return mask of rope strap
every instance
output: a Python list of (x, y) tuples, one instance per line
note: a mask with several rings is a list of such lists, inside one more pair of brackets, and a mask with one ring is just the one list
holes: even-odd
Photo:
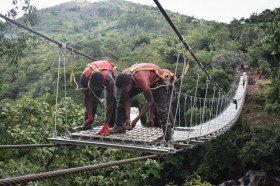
[(70, 66), (70, 75), (69, 82), (70, 86), (73, 86), (73, 82), (75, 83), (76, 87), (76, 89), (74, 90), (79, 91), (83, 91), (88, 89), (88, 87), (86, 88), (79, 88), (79, 86), (77, 82), (76, 82), (74, 70), (75, 60), (75, 54), (72, 50), (71, 53), (70, 63), (71, 61)]

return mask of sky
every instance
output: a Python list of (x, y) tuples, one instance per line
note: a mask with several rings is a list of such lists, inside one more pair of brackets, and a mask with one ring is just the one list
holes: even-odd
[[(234, 19), (248, 18), (254, 13), (260, 13), (266, 9), (274, 10), (276, 8), (280, 7), (280, 0), (159, 0), (164, 9), (169, 10), (190, 16), (194, 16), (196, 18), (208, 20), (212, 20), (220, 22), (229, 23)], [(34, 5), (39, 9), (57, 5), (58, 4), (70, 1), (72, 0), (31, 0), (33, 5)], [(1, 0), (0, 13), (4, 14), (11, 8), (12, 0)], [(127, 0), (129, 1), (145, 5), (155, 6), (153, 0)], [(18, 3), (25, 1), (23, 0), (18, 0)], [(93, 0), (87, 0), (90, 1), (95, 1)]]

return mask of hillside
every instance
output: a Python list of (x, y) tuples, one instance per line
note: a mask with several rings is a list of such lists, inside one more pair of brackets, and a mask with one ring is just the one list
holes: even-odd
[[(249, 170), (259, 170), (265, 172), (270, 180), (271, 176), (280, 177), (280, 126), (279, 122), (280, 104), (280, 53), (279, 48), (280, 44), (280, 8), (272, 11), (264, 10), (260, 15), (254, 14), (248, 19), (234, 20), (229, 24), (201, 20), (167, 11), (180, 32), (191, 47), (197, 58), (226, 93), (231, 92), (238, 78), (236, 71), (246, 66), (246, 71), (256, 72), (255, 82), (262, 76), (262, 83), (251, 84), (242, 114), (233, 127), (225, 133), (214, 139), (185, 152), (181, 152), (155, 160), (141, 161), (123, 166), (114, 167), (31, 183), (35, 185), (182, 185), (217, 185), (226, 180), (240, 179)], [(164, 68), (174, 71), (178, 54), (182, 54), (179, 58), (178, 74), (182, 74), (183, 62), (182, 52), (190, 61), (190, 67), (182, 86), (182, 92), (187, 95), (205, 98), (206, 91), (208, 100), (213, 99), (213, 93), (220, 98), (220, 89), (210, 83), (187, 52), (179, 47), (177, 38), (159, 11), (155, 8), (131, 3), (119, 0), (112, 0), (93, 3), (71, 2), (38, 11), (39, 23), (34, 29), (97, 59), (108, 59), (114, 62), (120, 71), (135, 63), (152, 62)], [(70, 72), (70, 53), (67, 52), (65, 60), (67, 83), (67, 98), (63, 100), (64, 94), (63, 69), (60, 69), (58, 104), (56, 106), (56, 88), (59, 60), (63, 67), (64, 57), (59, 58), (59, 47), (39, 37), (18, 42), (18, 40), (31, 34), (21, 29), (14, 31), (12, 26), (1, 23), (0, 29), (0, 144), (49, 144), (48, 138), (58, 131), (58, 134), (66, 134), (84, 122), (83, 92), (75, 91), (75, 86), (69, 86), (68, 80)], [(118, 150), (77, 146), (63, 147), (24, 149), (4, 149), (0, 151), (0, 179), (42, 172), (112, 161), (141, 156), (145, 153), (129, 152)], [(197, 104), (198, 109), (193, 110), (194, 100), (188, 107), (182, 95), (175, 119), (177, 123), (188, 123), (185, 116), (192, 114), (199, 119), (204, 110), (205, 105)], [(78, 82), (83, 69), (91, 60), (76, 54), (74, 67), (75, 77)], [(131, 105), (141, 108), (145, 102), (144, 95), (139, 95), (131, 101)], [(99, 107), (97, 111), (98, 116), (102, 114), (103, 108)], [(57, 125), (55, 125), (54, 113), (58, 113)], [(103, 117), (98, 117), (97, 123), (103, 124)], [(1, 30), (3, 25), (10, 30)], [(18, 30), (28, 34), (21, 34)]]
[(121, 31), (125, 30), (129, 27), (134, 27), (138, 26), (142, 29), (146, 29), (145, 32), (151, 32), (156, 30), (159, 33), (164, 31), (164, 24), (162, 19), (157, 19), (161, 17), (160, 16), (157, 11), (157, 9), (152, 7), (135, 4), (124, 1), (118, 0), (108, 1), (92, 3), (74, 2), (70, 2), (59, 5), (51, 8), (47, 8), (40, 11), (39, 15), (41, 22), (37, 27), (38, 30), (41, 30), (49, 34), (52, 33), (56, 33), (71, 34), (75, 33), (88, 32), (94, 34), (99, 34), (106, 33), (107, 30), (116, 31)]
[[(97, 59), (108, 59), (117, 63), (119, 71), (137, 62), (153, 62), (159, 64), (166, 68), (176, 61), (176, 49), (177, 39), (171, 28), (164, 19), (158, 10), (154, 7), (145, 6), (120, 0), (106, 1), (93, 3), (75, 2), (65, 3), (54, 7), (43, 9), (38, 12), (39, 22), (34, 29), (56, 40), (61, 42)], [(5, 64), (1, 64), (0, 68), (5, 76), (0, 75), (0, 78), (9, 85), (0, 97), (5, 98), (15, 98), (23, 96), (26, 93), (34, 97), (39, 97), (47, 93), (53, 93), (53, 87), (55, 82), (56, 70), (58, 56), (56, 55), (58, 51), (57, 46), (41, 38), (37, 38), (35, 42), (37, 48), (25, 51), (26, 57), (23, 61), (19, 63), (20, 68), (14, 67), (7, 69)], [(201, 32), (206, 33), (206, 30), (210, 29), (210, 22), (201, 21), (193, 18), (176, 13), (168, 12), (183, 34)], [(77, 80), (85, 66), (91, 60), (77, 55), (75, 69)], [(17, 71), (18, 75), (14, 74), (13, 71)], [(23, 89), (17, 88), (24, 85)], [(20, 75), (21, 79), (17, 80)]]

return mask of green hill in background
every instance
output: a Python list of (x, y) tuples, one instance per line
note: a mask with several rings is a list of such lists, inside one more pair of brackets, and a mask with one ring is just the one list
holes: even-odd
[[(178, 52), (178, 38), (157, 8), (119, 0), (101, 1), (93, 3), (77, 1), (65, 3), (60, 5), (38, 11), (39, 23), (33, 28), (57, 41), (62, 42), (71, 47), (97, 59), (108, 59), (115, 63), (120, 71), (136, 63), (151, 62), (174, 71)], [(188, 43), (199, 60), (212, 75), (217, 78), (219, 84), (228, 92), (231, 83), (236, 75), (234, 69), (241, 64), (249, 65), (253, 72), (256, 68), (262, 68), (263, 73), (269, 73), (269, 63), (273, 64), (275, 59), (262, 45), (262, 41), (266, 35), (261, 28), (267, 28), (262, 24), (272, 24), (276, 11), (266, 10), (258, 15), (254, 14), (248, 19), (234, 20), (229, 24), (220, 23), (202, 20), (168, 11), (167, 12), (179, 31)], [(34, 98), (53, 96), (56, 84), (59, 47), (39, 37), (34, 41), (35, 49), (29, 47), (25, 51), (26, 57), (19, 62), (17, 66), (11, 66), (8, 60), (2, 59), (0, 66), (1, 73), (0, 78), (6, 87), (0, 94), (1, 99), (15, 99), (27, 95)], [(184, 82), (183, 92), (187, 94), (193, 94), (196, 75), (195, 61), (191, 60), (191, 66), (188, 76), (188, 80)], [(74, 69), (77, 81), (84, 68), (92, 60), (76, 55)], [(81, 94), (76, 92), (74, 87), (67, 87), (70, 96), (81, 102), (80, 98)], [(69, 77), (70, 61), (70, 55), (68, 51), (66, 62), (66, 76)], [(181, 56), (178, 74), (180, 74), (183, 60)], [(203, 91), (199, 91), (197, 96), (203, 96)], [(200, 83), (204, 83), (205, 76)], [(226, 78), (221, 78), (224, 73)], [(61, 83), (63, 78), (61, 73)], [(20, 29), (20, 31), (28, 32)]]
[[(226, 180), (240, 179), (247, 170), (260, 170), (266, 172), (268, 176), (279, 176), (280, 164), (279, 154), (280, 130), (279, 125), (280, 99), (280, 44), (280, 8), (273, 10), (265, 10), (259, 14), (252, 14), (249, 19), (234, 20), (229, 24), (202, 20), (168, 11), (170, 17), (199, 60), (225, 92), (229, 92), (235, 84), (238, 76), (237, 72), (242, 65), (254, 74), (251, 83), (256, 85), (250, 85), (241, 117), (231, 129), (216, 139), (198, 146), (191, 150), (155, 160), (142, 161), (122, 166), (115, 166), (110, 168), (42, 181), (32, 184), (47, 185), (182, 185), (210, 185), (206, 181), (216, 185)], [(58, 111), (55, 102), (60, 48), (58, 46), (38, 36), (35, 40), (28, 40), (29, 43), (11, 41), (7, 48), (5, 39), (14, 37), (21, 32), (30, 33), (1, 22), (0, 27), (7, 26), (9, 31), (0, 33), (0, 144), (41, 144), (49, 143), (48, 138), (54, 134), (54, 113), (58, 113), (57, 128), (58, 133), (63, 135), (84, 122), (83, 92), (75, 91), (76, 86), (70, 86), (68, 82), (71, 67), (69, 50), (65, 59), (67, 83), (67, 99), (62, 99), (64, 95), (64, 71), (60, 68)], [(136, 63), (151, 62), (174, 72), (178, 53), (189, 53), (178, 48), (178, 39), (157, 8), (135, 4), (120, 0), (111, 0), (92, 3), (78, 1), (66, 3), (37, 11), (39, 23), (33, 28), (55, 40), (63, 43), (97, 59), (108, 59), (115, 63), (120, 71)], [(77, 146), (72, 147), (1, 150), (0, 159), (0, 179), (4, 178), (99, 163), (141, 156), (143, 153)], [(205, 75), (199, 71), (194, 60), (190, 57), (190, 67), (182, 87), (182, 93), (194, 96), (195, 91), (197, 97), (204, 97), (208, 89), (208, 98), (212, 99), (214, 87), (211, 82), (208, 87)], [(92, 61), (76, 54), (73, 67), (77, 83), (85, 66)], [(180, 102), (177, 121), (185, 122), (184, 113), (185, 105)], [(145, 102), (144, 96), (140, 95), (130, 104), (141, 108)], [(183, 60), (182, 55), (179, 59), (178, 74), (182, 72)], [(17, 48), (24, 48), (25, 57), (21, 58), (21, 51)], [(98, 107), (97, 116), (101, 115), (103, 107)], [(60, 56), (61, 66), (64, 66), (64, 57)], [(200, 117), (202, 108), (194, 112)], [(14, 64), (10, 55), (18, 60)], [(99, 123), (103, 124), (103, 117), (99, 117)]]
[[(113, 1), (105, 1), (93, 3), (77, 2), (70, 2), (49, 8), (38, 10), (39, 23), (33, 29), (48, 36), (53, 39), (61, 42), (97, 59), (107, 59), (111, 60), (117, 64), (120, 71), (135, 63), (146, 62), (152, 62), (167, 67), (176, 61), (176, 45), (178, 42), (171, 28), (166, 22), (158, 10), (154, 7), (150, 7), (119, 0)], [(1, 63), (0, 68), (2, 72), (0, 76), (7, 85), (6, 89), (0, 95), (1, 98), (17, 98), (27, 94), (33, 97), (39, 97), (48, 93), (52, 94), (55, 82), (59, 50), (57, 46), (39, 37), (36, 41), (37, 49), (29, 49), (25, 51), (27, 57), (20, 62), (18, 67), (14, 66), (7, 69), (7, 63)], [(195, 30), (202, 30), (210, 24), (210, 22), (200, 21), (188, 16), (181, 15), (177, 13), (168, 12), (183, 34), (189, 33)], [(76, 56), (76, 60), (75, 70), (77, 80), (85, 65), (91, 61), (84, 57)], [(69, 57), (66, 66), (69, 68)], [(20, 31), (26, 32), (20, 28)]]

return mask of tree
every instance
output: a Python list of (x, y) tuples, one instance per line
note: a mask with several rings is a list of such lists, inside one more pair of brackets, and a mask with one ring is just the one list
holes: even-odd
[(227, 26), (227, 25), (219, 23), (214, 23), (209, 27), (211, 27), (208, 32), (208, 34), (212, 36), (212, 41), (209, 47), (210, 47), (210, 49), (214, 51), (225, 50), (236, 50), (238, 46), (230, 44), (228, 43), (232, 42), (232, 39), (230, 38), (231, 34), (231, 33)]
[[(7, 60), (14, 64), (18, 62), (24, 55), (24, 52), (23, 52), (26, 48), (34, 46), (34, 45), (35, 44), (30, 41), (34, 41), (34, 37), (31, 35), (24, 32), (18, 31), (11, 23), (7, 22), (2, 22), (0, 19), (0, 58), (3, 59)], [(31, 0), (26, 0), (20, 3), (19, 4), (17, 0), (13, 0), (12, 3), (14, 7), (10, 10), (7, 12), (6, 16), (13, 19), (17, 18), (17, 17), (20, 13), (24, 13), (22, 18), (17, 21), (19, 21), (24, 22), (22, 23), (28, 26), (29, 25), (33, 26), (38, 22), (38, 18), (36, 14), (36, 7), (32, 5), (31, 4)]]
[(264, 57), (267, 61), (269, 63), (270, 75), (272, 83), (267, 97), (268, 99), (267, 110), (271, 112), (279, 113), (280, 111), (280, 61), (280, 23), (279, 25), (280, 19), (280, 8), (276, 8), (274, 12), (275, 12), (275, 16), (272, 22), (265, 22), (261, 24), (260, 24), (259, 28), (263, 30), (265, 34), (263, 39), (262, 42), (263, 47), (267, 50), (264, 54)]
[(191, 31), (187, 34), (186, 40), (189, 42), (191, 47), (196, 50), (204, 50), (209, 51), (210, 49), (210, 43), (212, 43), (214, 41), (211, 35), (209, 33), (208, 35), (209, 27), (204, 25), (203, 24), (203, 28), (197, 29), (195, 29)]
[[(76, 146), (76, 147), (36, 149), (24, 149), (0, 150), (0, 180), (8, 177), (19, 176), (34, 173), (63, 169), (67, 167), (75, 167), (130, 158), (141, 156), (139, 152), (125, 152), (120, 150), (110, 149), (104, 149), (89, 147)], [(52, 106), (40, 99), (33, 99), (25, 97), (11, 103), (7, 101), (0, 100), (0, 144), (22, 144), (49, 143), (47, 139), (54, 133), (54, 120), (53, 113), (56, 112), (55, 106)], [(157, 160), (148, 160), (144, 163), (138, 162), (124, 166), (116, 166), (111, 168), (94, 171), (89, 174), (88, 172), (71, 175), (64, 179), (64, 177), (59, 177), (55, 179), (50, 179), (45, 181), (41, 181), (36, 184), (43, 185), (75, 185), (136, 185), (140, 183), (147, 185), (154, 179), (159, 179), (158, 170), (159, 166)], [(60, 100), (58, 104), (57, 130), (59, 135), (63, 134), (82, 122), (83, 118), (83, 106), (75, 104), (71, 99)], [(67, 109), (67, 115), (68, 125), (65, 125), (65, 109)]]
[(263, 23), (260, 27), (266, 34), (265, 35), (262, 42), (264, 47), (269, 51), (271, 51), (271, 54), (274, 55), (279, 55), (280, 53), (280, 45), (279, 47), (280, 39), (280, 27), (279, 23), (280, 19), (280, 8), (279, 8), (275, 10), (275, 14), (276, 14), (272, 22), (267, 23)]
[(227, 51), (223, 51), (213, 57), (212, 62), (212, 66), (217, 69), (221, 69), (221, 68), (229, 72), (233, 73), (235, 68), (240, 64), (242, 64), (248, 60), (248, 57), (246, 53), (242, 52)]
[(251, 27), (246, 28), (242, 33), (240, 37), (239, 42), (241, 44), (242, 50), (243, 51), (247, 52), (248, 51), (248, 47), (253, 45), (255, 41), (256, 39), (257, 41), (258, 36), (257, 32), (254, 28), (250, 26)]
[(236, 19), (233, 19), (228, 26), (228, 28), (231, 34), (231, 38), (234, 39), (239, 39), (242, 31), (243, 26), (241, 21)]
[(0, 92), (3, 90), (4, 86), (3, 80), (1, 78), (0, 80)]
[(272, 22), (275, 16), (275, 12), (268, 9), (265, 10), (259, 14), (255, 13), (252, 14), (249, 19), (245, 19), (245, 22), (250, 23), (259, 23), (268, 22)]

